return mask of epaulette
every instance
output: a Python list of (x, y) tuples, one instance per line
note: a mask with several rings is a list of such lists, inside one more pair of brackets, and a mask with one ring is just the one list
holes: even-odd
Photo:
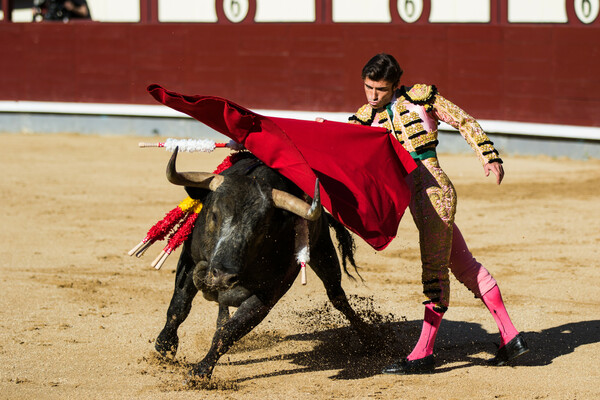
[(373, 122), (375, 113), (374, 110), (370, 104), (366, 104), (360, 108), (356, 113), (349, 118), (350, 121), (356, 121), (363, 125), (369, 125)]
[(433, 98), (437, 93), (437, 88), (433, 85), (417, 84), (409, 88), (403, 87), (406, 96), (408, 100), (416, 104), (422, 105), (431, 102)]

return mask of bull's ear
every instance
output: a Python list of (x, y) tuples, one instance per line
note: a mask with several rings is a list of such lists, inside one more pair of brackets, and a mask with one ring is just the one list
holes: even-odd
[(191, 187), (185, 186), (184, 188), (189, 196), (193, 199), (198, 200), (202, 200), (200, 201), (204, 202), (204, 198), (212, 191), (209, 189), (204, 189), (195, 187)]

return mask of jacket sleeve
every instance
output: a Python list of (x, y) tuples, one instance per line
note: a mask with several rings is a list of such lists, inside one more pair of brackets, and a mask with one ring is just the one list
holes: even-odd
[(492, 142), (485, 133), (477, 121), (463, 110), (439, 94), (436, 93), (433, 104), (433, 112), (435, 117), (457, 129), (463, 137), (475, 152), (483, 165), (492, 162), (502, 162), (498, 152), (494, 147)]

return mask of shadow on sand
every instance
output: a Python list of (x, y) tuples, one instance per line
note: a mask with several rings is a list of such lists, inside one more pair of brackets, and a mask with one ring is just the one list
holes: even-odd
[[(330, 329), (311, 333), (287, 336), (285, 340), (318, 342), (312, 351), (284, 354), (280, 358), (288, 360), (300, 368), (241, 378), (237, 382), (261, 378), (294, 374), (306, 372), (331, 370), (338, 372), (330, 379), (360, 379), (379, 374), (383, 367), (407, 354), (418, 337), (421, 321), (407, 321), (403, 322), (387, 322), (373, 326), (376, 337), (373, 344), (365, 346), (350, 327)], [(487, 365), (487, 359), (492, 358), (496, 351), (495, 343), (500, 339), (497, 333), (491, 334), (482, 329), (479, 324), (448, 320), (444, 320), (436, 341), (436, 373), (478, 365)], [(531, 352), (513, 361), (512, 366), (541, 366), (551, 364), (556, 358), (572, 352), (578, 347), (587, 344), (600, 342), (600, 319), (566, 324), (538, 332), (522, 332)], [(263, 362), (269, 359), (252, 359), (230, 363), (230, 365), (241, 365)], [(488, 353), (490, 357), (482, 358), (481, 353)]]

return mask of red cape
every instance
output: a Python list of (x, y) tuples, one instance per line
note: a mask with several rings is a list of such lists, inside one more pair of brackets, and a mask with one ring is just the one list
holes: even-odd
[(188, 96), (167, 90), (154, 83), (148, 87), (149, 93), (159, 102), (194, 118), (243, 145), (263, 162), (289, 179), (308, 195), (313, 196), (316, 177), (320, 179), (322, 204), (335, 218), (377, 250), (383, 250), (396, 235), (399, 223), (410, 199), (410, 193), (404, 179), (416, 166), (408, 152), (384, 129), (345, 123), (326, 121), (322, 123), (310, 121), (262, 116), (223, 98), (211, 96)]

